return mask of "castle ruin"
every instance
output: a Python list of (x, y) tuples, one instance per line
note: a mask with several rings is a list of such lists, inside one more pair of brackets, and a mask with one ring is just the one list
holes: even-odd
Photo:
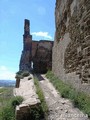
[(19, 70), (24, 71), (22, 70), (26, 71), (24, 70), (31, 71), (33, 69), (35, 72), (40, 73), (45, 73), (48, 71), (46, 70), (52, 69), (52, 53), (53, 41), (43, 40), (38, 41), (32, 40), (32, 35), (30, 33), (30, 24), (29, 20), (25, 19), (24, 25), (24, 29), (23, 42), (23, 49), (20, 61)]

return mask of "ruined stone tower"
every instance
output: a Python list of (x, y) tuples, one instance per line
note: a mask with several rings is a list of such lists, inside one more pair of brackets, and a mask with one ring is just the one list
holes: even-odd
[(23, 42), (23, 50), (26, 51), (31, 51), (31, 47), (32, 39), (32, 35), (30, 35), (30, 24), (29, 20), (25, 19), (24, 28)]
[(47, 70), (52, 68), (52, 53), (53, 41), (44, 40), (36, 41), (32, 40), (32, 35), (30, 35), (30, 24), (29, 20), (25, 19), (24, 22), (24, 28), (23, 43), (23, 49), (20, 61), (19, 70), (24, 71), (31, 71), (32, 69), (31, 61), (32, 63), (33, 61), (33, 70), (38, 73), (43, 73), (47, 72)]
[(31, 67), (31, 63), (32, 53), (31, 55), (32, 51), (31, 53), (32, 49), (32, 35), (30, 35), (30, 24), (29, 20), (25, 19), (24, 24), (24, 29), (23, 42), (23, 49), (21, 57), (19, 69), (22, 70), (26, 70), (30, 71)]

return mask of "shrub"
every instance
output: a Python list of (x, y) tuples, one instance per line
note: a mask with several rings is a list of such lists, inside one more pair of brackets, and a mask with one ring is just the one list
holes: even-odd
[(1, 116), (0, 117), (2, 120), (15, 120), (15, 111), (16, 105), (19, 105), (23, 100), (23, 98), (19, 96), (15, 97), (14, 97), (10, 99), (2, 109), (0, 113)]
[(44, 111), (43, 113), (41, 105), (33, 107), (30, 109), (30, 118), (29, 116), (30, 120), (39, 120), (43, 118), (44, 116)]
[(85, 113), (88, 114), (89, 118), (90, 116), (90, 97), (83, 93), (79, 92), (78, 92), (77, 96), (74, 98), (73, 102), (75, 107), (77, 107)]
[(2, 113), (1, 116), (2, 120), (15, 120), (15, 117), (14, 110), (11, 106), (7, 106), (2, 109)]
[(17, 97), (13, 97), (10, 101), (11, 106), (15, 109), (17, 105), (20, 105), (22, 103), (23, 99), (21, 96), (15, 96)]

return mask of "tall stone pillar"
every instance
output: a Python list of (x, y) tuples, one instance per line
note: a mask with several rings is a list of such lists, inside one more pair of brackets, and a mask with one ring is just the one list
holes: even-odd
[(23, 71), (25, 70), (30, 71), (31, 70), (31, 66), (32, 52), (32, 35), (30, 35), (30, 24), (29, 20), (25, 19), (24, 24), (24, 29), (23, 42), (23, 49), (21, 57), (19, 69)]
[[(24, 24), (24, 29), (23, 42), (23, 50), (26, 51), (31, 51), (32, 37), (32, 35), (30, 35), (30, 24), (29, 20), (25, 19)], [(31, 53), (30, 52), (30, 54), (31, 54)]]

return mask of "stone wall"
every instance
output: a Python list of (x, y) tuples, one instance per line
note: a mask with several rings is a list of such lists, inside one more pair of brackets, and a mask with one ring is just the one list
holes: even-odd
[(38, 44), (36, 52), (34, 57), (33, 58), (33, 63), (34, 71), (37, 72), (42, 73), (46, 73), (48, 69), (49, 71), (52, 67), (52, 53), (53, 41), (50, 41), (42, 40), (38, 42)]
[(37, 51), (38, 41), (32, 41), (32, 58), (35, 57), (36, 51)]
[(13, 94), (14, 92), (14, 96), (21, 96), (23, 98), (23, 102), (19, 105), (16, 106), (15, 114), (15, 118), (17, 118), (14, 120), (31, 120), (31, 118), (32, 118), (30, 113), (32, 108), (36, 108), (35, 107), (39, 108), (39, 105), (41, 105), (41, 103), (38, 96), (36, 92), (36, 88), (34, 84), (34, 79), (32, 74), (31, 74), (27, 77), (22, 78), (24, 79), (20, 79), (20, 81), (18, 82), (20, 82), (18, 87), (14, 89)]
[(90, 94), (90, 0), (56, 0), (55, 17), (56, 30), (54, 43), (53, 52), (53, 63), (52, 68), (54, 73), (62, 80), (73, 85), (73, 86), (79, 90), (86, 92), (89, 94)]
[(46, 71), (52, 68), (52, 53), (53, 41), (43, 40), (38, 41), (32, 40), (32, 35), (30, 35), (30, 24), (29, 20), (25, 19), (24, 25), (24, 29), (23, 42), (23, 49), (21, 57), (19, 66), (19, 70), (23, 71), (28, 70), (26, 71), (31, 71), (32, 69), (32, 64), (33, 62), (33, 67), (34, 71), (39, 73), (43, 73), (48, 72)]

